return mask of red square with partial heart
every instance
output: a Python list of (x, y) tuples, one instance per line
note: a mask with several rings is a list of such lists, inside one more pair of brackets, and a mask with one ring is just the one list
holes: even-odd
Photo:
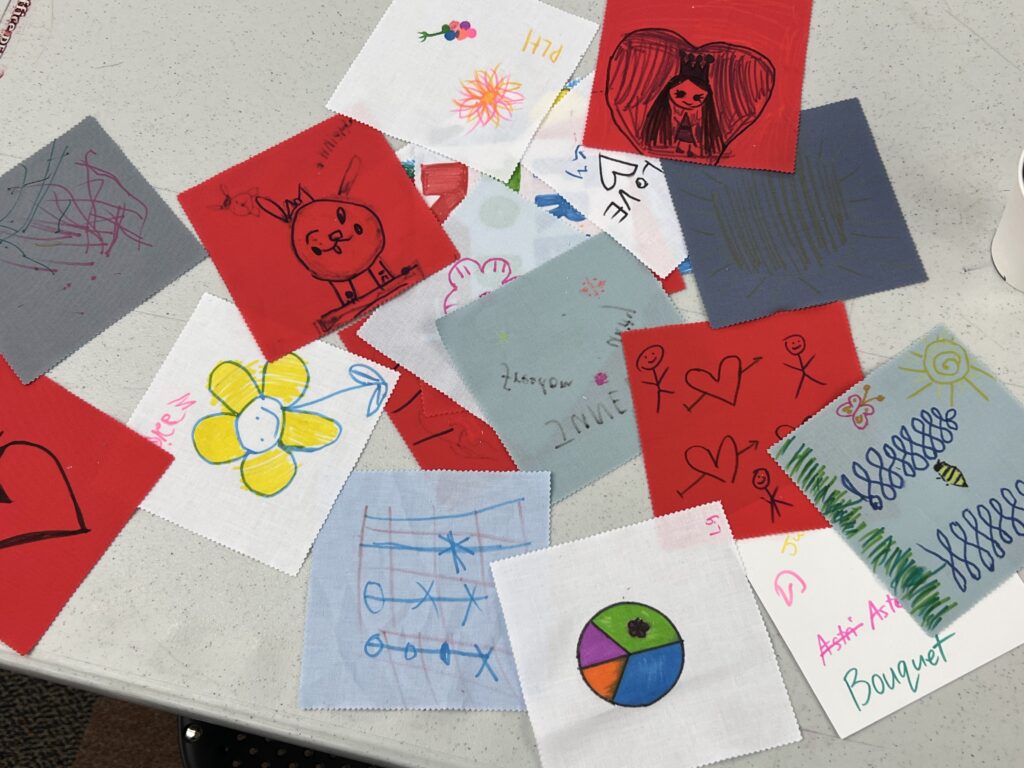
[(652, 0), (642, 3), (608, 0), (584, 141), (589, 146), (703, 164), (794, 172), (802, 86), (812, 0), (783, 0), (779, 2), (740, 0), (707, 0), (695, 4)]
[(21, 654), (31, 651), (169, 465), (172, 456), (45, 377), (24, 386), (0, 358), (0, 485), (0, 597), (0, 640)]

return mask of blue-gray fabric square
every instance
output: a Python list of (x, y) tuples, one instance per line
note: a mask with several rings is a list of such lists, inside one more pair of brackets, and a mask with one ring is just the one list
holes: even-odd
[(87, 118), (0, 177), (0, 352), (24, 383), (37, 378), (201, 261), (206, 255), (199, 242), (93, 117)]
[(702, 166), (683, 162), (665, 162), (664, 169), (688, 247), (693, 269), (711, 325), (721, 327), (761, 317), (778, 311), (803, 308), (922, 282), (927, 278), (858, 99), (852, 99), (802, 111), (796, 169), (793, 174)]
[(606, 234), (594, 237), (475, 302), (436, 321), (438, 329), (455, 366), (520, 469), (551, 470), (553, 501), (559, 501), (639, 454), (640, 447), (621, 344), (621, 333), (630, 329), (678, 323), (681, 317), (651, 272)]

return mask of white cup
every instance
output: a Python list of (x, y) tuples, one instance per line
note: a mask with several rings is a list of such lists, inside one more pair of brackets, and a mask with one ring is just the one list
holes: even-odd
[(1015, 178), (1007, 205), (993, 239), (991, 247), (993, 263), (1000, 276), (1014, 288), (1024, 291), (1024, 151), (1015, 168)]

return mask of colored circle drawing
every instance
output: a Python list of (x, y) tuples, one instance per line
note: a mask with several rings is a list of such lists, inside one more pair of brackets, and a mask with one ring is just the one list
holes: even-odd
[(633, 602), (620, 602), (602, 609), (589, 620), (581, 632), (577, 646), (578, 667), (585, 683), (595, 694), (614, 705), (633, 707), (649, 706), (662, 698), (677, 684), (684, 666), (684, 642), (671, 620), (659, 611), (647, 605)]

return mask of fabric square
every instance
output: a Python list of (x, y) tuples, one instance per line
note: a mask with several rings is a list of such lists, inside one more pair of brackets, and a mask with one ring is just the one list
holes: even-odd
[(652, 768), (691, 768), (800, 740), (799, 729), (763, 622), (744, 574), (720, 504), (713, 503), (544, 550), (495, 562), (492, 569), (543, 766), (642, 765)]
[(593, 93), (584, 141), (587, 146), (642, 154), (699, 164), (793, 172), (812, 0), (781, 0), (777, 2), (730, 0), (690, 4), (659, 0), (638, 3), (625, 0), (607, 1)]
[(435, 324), (436, 320), (511, 282), (583, 241), (582, 234), (554, 218), (500, 183), (484, 178), (445, 220), (444, 228), (463, 255), (446, 270), (428, 279), (404, 296), (374, 312), (360, 330), (361, 338), (482, 419), (484, 411), (451, 365)]
[(844, 307), (839, 303), (779, 315), (715, 331), (706, 323), (675, 325), (624, 333), (623, 345), (654, 515), (669, 514), (681, 506), (722, 500), (736, 539), (828, 526), (827, 521), (770, 459), (767, 448), (815, 413), (862, 376)]
[[(414, 144), (407, 144), (396, 152), (405, 169), (439, 221), (444, 222), (448, 216), (486, 176), (462, 163), (456, 162)], [(552, 216), (562, 221), (587, 236), (599, 234), (600, 230), (546, 183), (519, 165), (506, 186)]]
[(419, 466), (428, 470), (445, 470), (516, 471), (516, 467), (494, 430), (486, 423), (376, 350), (357, 335), (361, 324), (346, 327), (339, 335), (348, 350), (379, 365), (389, 367), (399, 372), (400, 376), (385, 410)]
[(591, 74), (572, 88), (556, 103), (535, 136), (523, 160), (523, 166), (556, 190), (573, 207), (609, 234), (661, 278), (668, 277), (686, 257), (686, 248), (660, 161), (633, 154), (596, 150), (581, 144), (593, 80)]
[(206, 254), (197, 240), (92, 116), (87, 118), (0, 177), (0, 352), (24, 383), (36, 379), (204, 259)]
[(683, 163), (667, 163), (665, 170), (710, 323), (714, 328), (746, 321), (782, 310), (802, 308), (923, 282), (927, 278), (858, 100), (853, 99), (803, 111), (797, 165), (793, 176), (735, 169), (706, 169)]
[[(438, 16), (440, 6), (409, 0), (393, 0), (326, 106), (377, 128), (388, 134), (418, 144), (506, 182), (511, 177), (534, 132), (586, 50), (598, 25), (535, 0), (522, 0), (514, 6), (498, 3), (481, 4), (470, 0), (451, 0), (442, 8), (453, 20)], [(410, 88), (410, 77), (429, 71), (430, 78)]]
[(171, 456), (46, 377), (24, 386), (9, 367), (0, 360), (0, 395), (4, 404), (0, 430), (0, 581), (5, 587), (0, 593), (0, 640), (22, 655), (31, 651), (139, 506), (142, 499), (171, 463)]
[(437, 327), (456, 369), (484, 411), (485, 420), (494, 427), (520, 469), (549, 469), (552, 473), (552, 498), (557, 502), (638, 455), (639, 443), (622, 350), (621, 334), (630, 329), (669, 324), (680, 320), (676, 309), (646, 268), (607, 235), (596, 236), (481, 300), (437, 320)]
[(1024, 464), (1018, 438), (1024, 428), (1024, 408), (993, 375), (946, 327), (940, 325), (848, 390), (771, 449), (773, 457), (920, 625), (932, 633), (941, 631), (1024, 565)]
[(314, 546), (308, 596), (299, 699), (303, 708), (444, 709), (522, 710), (522, 697), (502, 615), (488, 566), (496, 557), (546, 546), (549, 538), (549, 473), (421, 472), (376, 472), (352, 474)]
[(143, 501), (143, 508), (191, 531), (293, 576), (298, 572), (332, 504), (359, 457), (398, 377), (394, 372), (320, 341), (273, 361), (265, 361), (234, 305), (205, 293), (129, 421), (129, 426), (176, 457), (175, 464)]
[(1010, 578), (966, 614), (935, 635), (922, 631), (898, 599), (882, 586), (836, 531), (827, 529), (788, 535), (774, 535), (737, 543), (751, 583), (840, 737), (845, 738), (1024, 643), (1024, 586), (1018, 578)]
[(182, 193), (179, 198), (265, 357), (272, 361), (350, 322), (366, 317), (373, 309), (458, 258), (457, 252), (412, 185), (386, 139), (379, 132), (346, 118), (334, 116)]
[[(480, 180), (481, 174), (460, 163), (456, 163), (415, 145), (408, 144), (396, 152), (407, 173), (413, 180), (437, 219), (443, 223)], [(548, 213), (589, 237), (602, 231), (550, 186), (520, 165), (506, 186)], [(666, 293), (673, 294), (686, 289), (682, 275), (691, 271), (689, 261), (684, 261), (678, 268), (659, 280)], [(679, 223), (673, 218), (671, 226), (677, 228)]]

